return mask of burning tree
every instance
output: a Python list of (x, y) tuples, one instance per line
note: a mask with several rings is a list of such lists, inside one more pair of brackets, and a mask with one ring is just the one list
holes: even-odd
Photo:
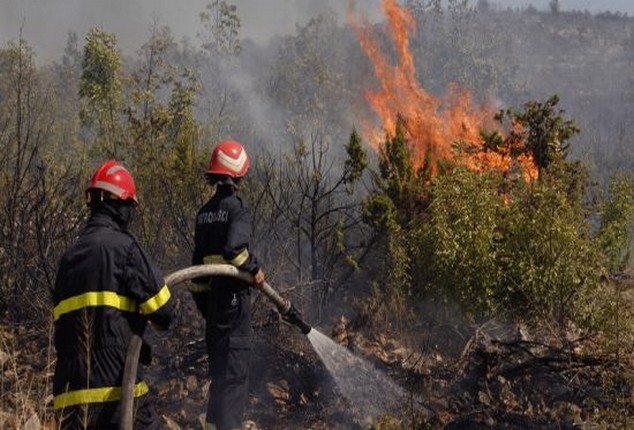
[[(588, 197), (591, 185), (586, 169), (578, 162), (567, 160), (569, 140), (580, 131), (573, 120), (565, 118), (564, 111), (558, 108), (559, 98), (555, 95), (544, 102), (532, 101), (525, 103), (522, 110), (506, 109), (495, 114), (490, 103), (475, 108), (467, 90), (452, 86), (445, 98), (435, 98), (417, 82), (407, 37), (416, 25), (408, 11), (390, 0), (383, 2), (399, 62), (392, 67), (370, 32), (360, 25), (354, 24), (362, 46), (374, 65), (379, 89), (366, 91), (366, 99), (381, 122), (385, 140), (373, 139), (379, 158), (380, 171), (375, 178), (376, 190), (366, 203), (366, 217), (384, 239), (390, 276), (381, 293), (396, 299), (383, 301), (403, 308), (403, 295), (433, 296), (458, 304), (474, 318), (503, 314), (510, 316), (522, 315), (529, 319), (555, 321), (561, 329), (570, 321), (595, 327), (605, 322), (613, 310), (608, 300), (597, 300), (598, 292), (606, 293), (601, 277), (608, 274), (610, 267), (622, 267), (625, 256), (623, 242), (601, 240), (603, 232), (618, 224), (625, 237), (634, 212), (607, 210)], [(631, 182), (612, 197), (614, 203), (626, 200), (632, 188)], [(369, 119), (364, 130), (371, 136), (380, 135)], [(611, 214), (618, 212), (620, 221), (607, 217), (596, 223), (603, 212)]]

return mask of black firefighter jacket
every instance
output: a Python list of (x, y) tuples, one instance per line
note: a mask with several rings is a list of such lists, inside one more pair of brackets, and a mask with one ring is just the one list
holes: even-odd
[[(195, 237), (195, 243), (192, 264), (231, 264), (254, 275), (260, 269), (256, 258), (249, 250), (249, 245), (251, 233), (251, 224), (249, 211), (239, 197), (227, 186), (218, 186), (215, 194), (199, 211), (196, 218)], [(213, 286), (209, 286), (209, 279), (200, 279), (189, 288), (199, 309), (206, 318), (207, 306), (206, 294), (221, 290), (225, 292), (242, 292), (251, 285), (246, 282), (226, 277), (213, 277)]]
[[(148, 318), (160, 328), (167, 328), (173, 319), (174, 309), (169, 290), (152, 259), (147, 255), (131, 234), (121, 230), (115, 221), (108, 215), (97, 213), (90, 218), (76, 243), (66, 252), (61, 261), (57, 275), (54, 294), (55, 347), (58, 353), (53, 386), (55, 410), (86, 403), (97, 407), (105, 402), (119, 401), (121, 397), (121, 385), (127, 347), (134, 328), (138, 327)], [(139, 397), (149, 390), (145, 383), (137, 379), (134, 396)]]

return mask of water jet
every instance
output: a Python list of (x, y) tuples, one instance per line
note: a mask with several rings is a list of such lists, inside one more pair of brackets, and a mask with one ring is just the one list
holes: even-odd
[[(367, 361), (354, 355), (350, 350), (334, 341), (302, 320), (300, 313), (291, 302), (278, 294), (269, 284), (265, 283), (260, 291), (275, 305), (283, 320), (298, 327), (307, 338), (333, 378), (340, 392), (350, 403), (353, 408), (357, 409), (366, 421), (370, 421), (395, 408), (397, 402), (403, 398), (404, 392), (401, 387)], [(127, 352), (122, 382), (122, 395), (120, 403), (120, 430), (133, 430), (133, 418), (134, 386), (136, 379), (144, 329), (146, 324), (134, 330)], [(253, 281), (252, 275), (228, 264), (213, 265), (212, 264), (193, 266), (173, 272), (165, 277), (166, 284), (172, 287), (186, 281), (205, 276), (230, 276), (249, 282)]]

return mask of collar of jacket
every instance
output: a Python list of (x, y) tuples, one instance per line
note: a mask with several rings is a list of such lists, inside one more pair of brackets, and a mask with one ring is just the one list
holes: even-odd
[(235, 194), (235, 189), (232, 185), (228, 185), (218, 184), (216, 187), (216, 192), (215, 194), (221, 197), (228, 196)]
[(100, 208), (94, 211), (89, 218), (86, 225), (86, 228), (95, 227), (104, 227), (111, 228), (118, 231), (124, 231), (119, 224), (114, 218), (114, 214), (110, 213), (112, 209), (104, 206), (103, 208)]

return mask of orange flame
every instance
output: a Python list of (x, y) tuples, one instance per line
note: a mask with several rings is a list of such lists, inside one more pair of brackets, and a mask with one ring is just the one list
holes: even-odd
[[(355, 29), (362, 48), (373, 64), (376, 77), (381, 87), (376, 90), (366, 90), (365, 98), (382, 123), (382, 129), (378, 129), (369, 119), (363, 125), (364, 136), (372, 136), (369, 143), (380, 151), (383, 134), (394, 137), (398, 115), (404, 119), (406, 136), (412, 147), (413, 166), (420, 168), (427, 153), (431, 156), (431, 170), (435, 173), (438, 160), (452, 160), (461, 162), (474, 171), (498, 170), (505, 173), (514, 166), (511, 155), (485, 150), (480, 133), (482, 129), (499, 131), (499, 124), (495, 122), (493, 107), (489, 104), (474, 107), (470, 91), (453, 84), (443, 99), (438, 99), (422, 87), (416, 78), (414, 60), (409, 47), (409, 34), (416, 30), (416, 22), (407, 9), (398, 5), (397, 0), (382, 0), (383, 9), (388, 19), (390, 34), (399, 60), (397, 65), (391, 65), (380, 49), (368, 26), (361, 25), (354, 15), (352, 1), (348, 10), (348, 20)], [(514, 160), (527, 172), (535, 172), (534, 163), (525, 156)], [(454, 146), (457, 141), (462, 150), (456, 151)], [(523, 175), (529, 181), (533, 173)]]

